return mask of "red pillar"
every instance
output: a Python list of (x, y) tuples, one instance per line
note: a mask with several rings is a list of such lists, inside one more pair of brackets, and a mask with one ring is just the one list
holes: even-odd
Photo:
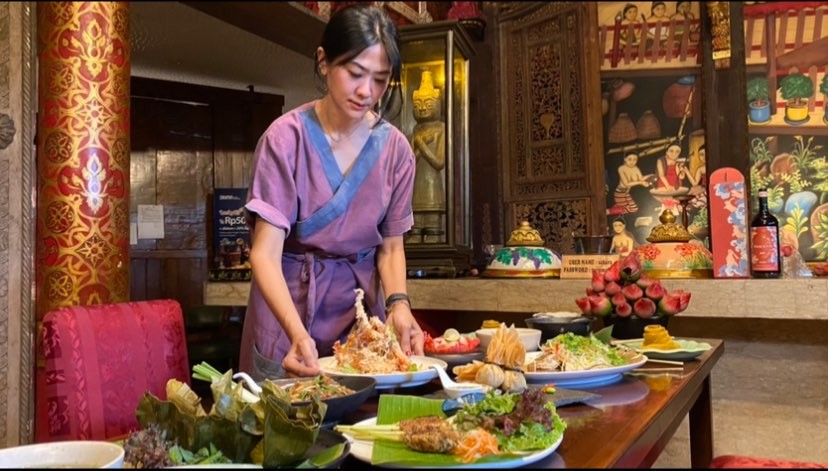
[(38, 322), (50, 310), (58, 307), (127, 301), (129, 297), (129, 139), (130, 67), (128, 2), (37, 2), (39, 71), (38, 84), (39, 101), (37, 143), (38, 180), (37, 184), (36, 271), (36, 311)]

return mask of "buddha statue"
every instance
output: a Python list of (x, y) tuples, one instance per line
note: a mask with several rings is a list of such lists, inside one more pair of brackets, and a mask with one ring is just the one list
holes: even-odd
[(446, 239), (445, 225), (446, 199), (444, 170), (446, 162), (445, 157), (445, 124), (441, 119), (441, 103), (440, 90), (434, 87), (431, 70), (423, 70), (419, 88), (413, 92), (413, 114), (417, 124), (413, 128), (410, 138), (416, 161), (415, 179), (413, 193), (413, 202), (414, 224), (407, 238), (408, 243), (444, 243)]

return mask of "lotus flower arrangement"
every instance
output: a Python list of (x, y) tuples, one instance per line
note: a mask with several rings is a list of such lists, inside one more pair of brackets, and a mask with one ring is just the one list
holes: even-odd
[[(642, 272), (642, 265), (638, 252), (634, 251), (630, 255), (618, 260), (605, 270), (594, 270), (590, 288), (586, 288), (586, 296), (575, 300), (583, 315), (602, 317), (606, 325), (613, 324), (618, 320), (626, 318), (635, 319), (655, 319), (651, 323), (656, 322), (666, 325), (667, 318), (686, 310), (692, 294), (679, 289), (668, 292), (662, 285), (660, 280), (651, 278)], [(618, 318), (612, 320), (607, 318)]]

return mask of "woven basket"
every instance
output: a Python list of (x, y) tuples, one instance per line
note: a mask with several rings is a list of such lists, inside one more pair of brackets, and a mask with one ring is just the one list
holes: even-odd
[(636, 125), (636, 128), (638, 139), (655, 139), (661, 137), (661, 128), (660, 123), (654, 113), (650, 110), (646, 110), (642, 116), (639, 119)]
[(620, 113), (615, 122), (609, 130), (608, 142), (615, 144), (631, 142), (638, 138), (636, 128), (631, 119), (627, 113)]

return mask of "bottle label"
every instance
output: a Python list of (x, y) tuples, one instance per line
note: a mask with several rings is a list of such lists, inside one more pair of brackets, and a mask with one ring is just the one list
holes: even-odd
[(772, 272), (779, 271), (779, 260), (778, 237), (777, 228), (773, 226), (768, 227), (751, 227), (751, 264), (754, 271), (767, 271)]

